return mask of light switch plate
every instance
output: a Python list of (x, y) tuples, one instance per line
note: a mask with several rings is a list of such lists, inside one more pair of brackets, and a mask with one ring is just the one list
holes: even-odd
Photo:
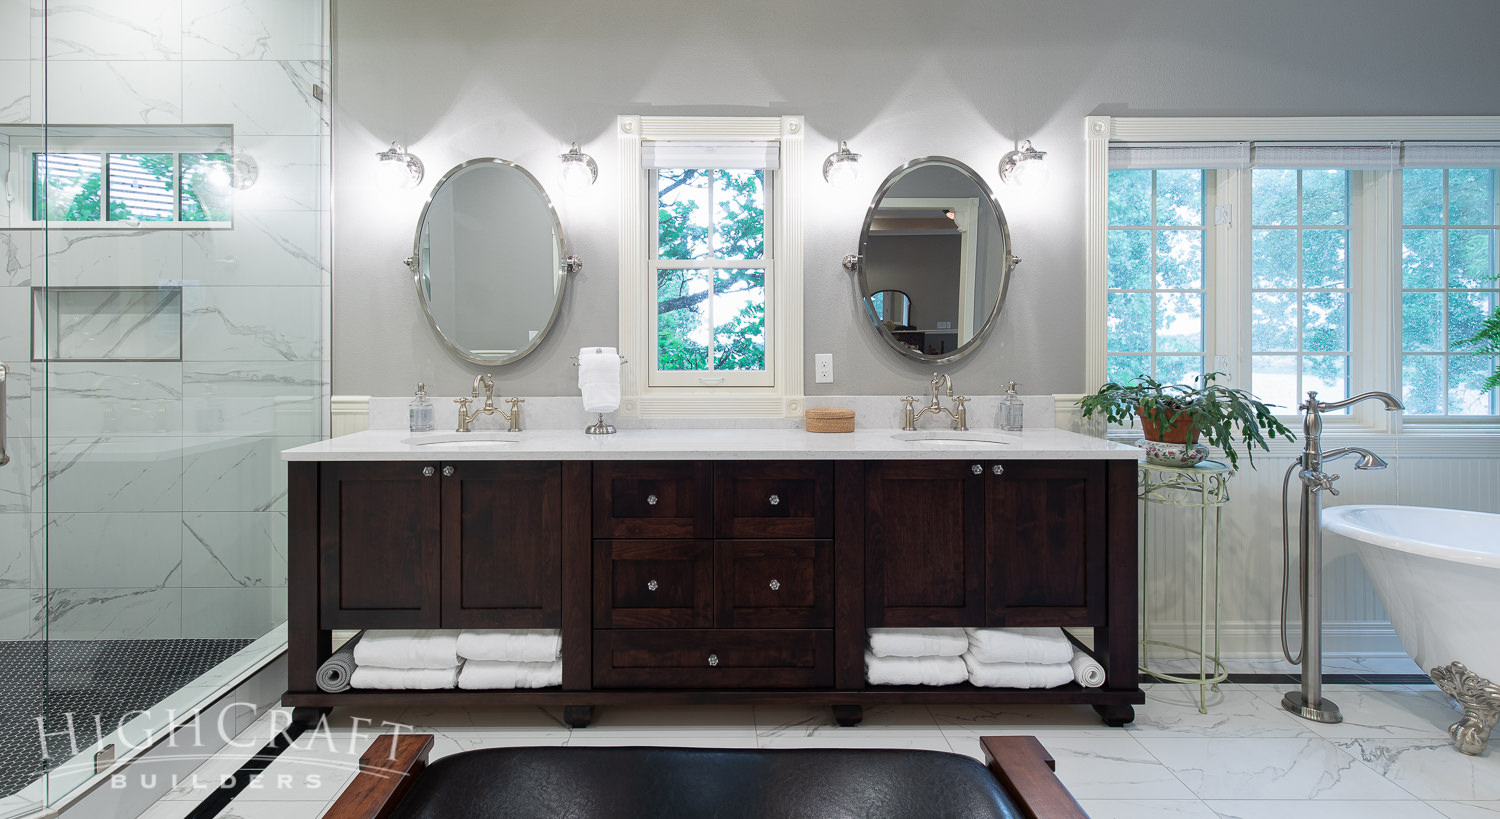
[(832, 354), (815, 354), (815, 383), (833, 383), (834, 379), (833, 372), (833, 358)]

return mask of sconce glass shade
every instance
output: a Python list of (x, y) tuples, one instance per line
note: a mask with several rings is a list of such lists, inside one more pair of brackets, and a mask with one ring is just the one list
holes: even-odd
[(568, 151), (560, 156), (562, 164), (562, 176), (565, 187), (572, 191), (580, 191), (586, 189), (597, 180), (598, 172), (597, 164), (593, 158), (587, 154), (581, 152), (575, 141)]
[(841, 141), (838, 150), (828, 156), (823, 164), (822, 172), (826, 182), (836, 187), (842, 187), (852, 183), (857, 180), (859, 173), (859, 160), (861, 156), (850, 151), (846, 141)]
[(1050, 175), (1050, 168), (1042, 161), (1047, 153), (1035, 149), (1029, 139), (1023, 140), (1019, 148), (1004, 155), (999, 163), (999, 175), (1004, 183), (1023, 188), (1035, 188), (1044, 187)]
[(397, 142), (392, 142), (390, 149), (377, 153), (377, 184), (384, 190), (393, 191), (411, 189), (420, 183), (424, 175), (424, 165), (418, 157), (408, 152)]

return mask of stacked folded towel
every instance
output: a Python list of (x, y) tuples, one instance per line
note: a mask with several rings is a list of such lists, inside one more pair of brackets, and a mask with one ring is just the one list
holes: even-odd
[(866, 654), (867, 681), (872, 684), (905, 685), (948, 685), (963, 682), (969, 674), (961, 657), (969, 647), (964, 628), (931, 628), (927, 629), (869, 629), (869, 649)]
[(493, 630), (468, 630), (460, 632), (457, 638), (457, 654), (465, 660), (457, 686), (464, 689), (506, 689), (560, 686), (562, 681), (561, 644), (560, 631), (555, 629), (497, 629)]
[(1101, 687), (1105, 678), (1104, 668), (1089, 655), (1075, 648), (1060, 628), (1015, 628), (1011, 629), (967, 629), (969, 649), (963, 656), (970, 684), (981, 687), (1031, 688), (1049, 688), (1075, 682), (1087, 687)]
[(365, 631), (353, 648), (352, 656), (355, 667), (348, 680), (352, 688), (402, 690), (454, 688), (457, 684), (461, 660), (456, 651), (457, 633), (452, 631), (430, 630), (398, 630), (376, 631)]

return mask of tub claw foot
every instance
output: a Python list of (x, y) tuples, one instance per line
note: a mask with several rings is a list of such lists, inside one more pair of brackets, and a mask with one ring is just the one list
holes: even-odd
[(1429, 675), (1440, 688), (1464, 708), (1464, 718), (1450, 726), (1449, 731), (1460, 751), (1471, 756), (1484, 753), (1492, 730), (1500, 719), (1500, 685), (1474, 674), (1461, 662), (1456, 661), (1447, 666), (1430, 669)]

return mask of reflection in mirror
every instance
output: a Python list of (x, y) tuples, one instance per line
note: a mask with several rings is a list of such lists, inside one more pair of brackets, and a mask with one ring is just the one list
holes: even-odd
[(418, 224), (411, 266), (423, 309), (438, 336), (458, 355), (474, 363), (503, 364), (520, 359), (539, 345), (556, 318), (564, 294), (566, 247), (558, 218), (540, 184), (520, 166), (497, 158), (469, 159), (448, 172), (436, 186)]
[(882, 184), (868, 212), (862, 229), (858, 270), (860, 293), (868, 314), (887, 343), (905, 356), (935, 363), (953, 361), (972, 351), (986, 332), (997, 322), (1014, 264), (1005, 217), (987, 185), (967, 166), (946, 157), (917, 159), (893, 172)]

